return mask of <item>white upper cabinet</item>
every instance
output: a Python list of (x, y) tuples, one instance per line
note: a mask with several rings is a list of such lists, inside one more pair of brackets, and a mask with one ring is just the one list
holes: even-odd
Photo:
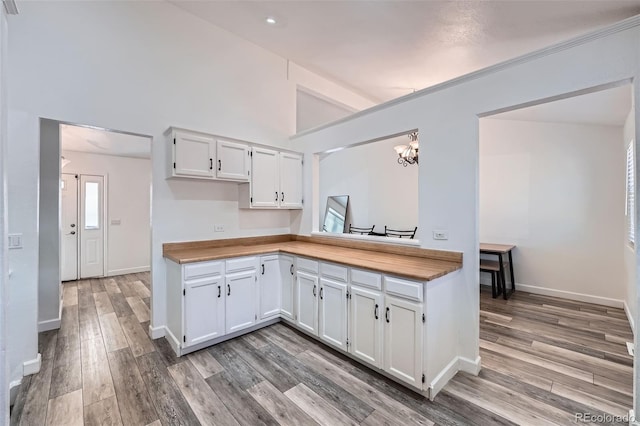
[(215, 140), (210, 136), (184, 131), (175, 131), (173, 134), (173, 154), (172, 171), (171, 176), (180, 177), (215, 178), (214, 164), (215, 160)]
[(251, 169), (251, 190), (250, 201), (251, 207), (266, 207), (275, 208), (279, 207), (279, 159), (278, 152), (273, 150), (262, 148), (254, 147), (252, 151), (251, 161), (252, 165)]
[(217, 139), (217, 152), (216, 177), (219, 179), (242, 181), (246, 182), (249, 180), (250, 160), (250, 150), (248, 145), (243, 143), (229, 141)]
[(241, 208), (266, 208), (301, 209), (303, 205), (302, 169), (303, 165), (303, 155), (298, 153), (282, 152), (260, 147), (252, 147), (250, 183), (239, 186), (239, 199)]
[(301, 154), (282, 152), (280, 155), (280, 207), (292, 209), (302, 208), (303, 191), (302, 182), (302, 162), (303, 158)]

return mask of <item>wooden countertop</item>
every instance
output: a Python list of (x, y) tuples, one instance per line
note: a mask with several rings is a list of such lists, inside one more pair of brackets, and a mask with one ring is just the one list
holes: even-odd
[(490, 243), (480, 243), (480, 252), (506, 253), (507, 253), (515, 248), (515, 245), (496, 244)]
[(180, 264), (229, 258), (234, 257), (257, 255), (272, 253), (284, 253), (347, 265), (422, 281), (432, 280), (462, 268), (462, 257), (460, 253), (448, 252), (438, 252), (453, 260), (447, 260), (425, 257), (431, 250), (422, 250), (426, 253), (418, 253), (422, 249), (407, 248), (408, 252), (422, 255), (399, 254), (397, 246), (389, 249), (397, 253), (385, 252), (385, 246), (389, 244), (376, 244), (377, 250), (350, 247), (306, 241), (284, 241), (270, 242), (264, 238), (256, 239), (256, 244), (247, 244), (247, 240), (237, 245), (216, 245), (213, 241), (210, 247), (201, 243), (165, 244), (164, 257)]

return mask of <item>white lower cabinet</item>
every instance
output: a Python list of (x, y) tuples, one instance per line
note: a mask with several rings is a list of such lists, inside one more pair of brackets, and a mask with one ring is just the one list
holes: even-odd
[(422, 377), (423, 337), (423, 304), (386, 295), (385, 298), (384, 325), (384, 370), (395, 377), (415, 387), (421, 387)]
[(225, 299), (223, 290), (224, 284), (222, 276), (194, 280), (185, 282), (184, 295), (184, 330), (183, 345), (189, 346), (220, 337), (225, 334)]
[(295, 280), (294, 261), (293, 257), (280, 255), (279, 258), (279, 263), (281, 282), (281, 297), (280, 312), (283, 317), (293, 320), (294, 318), (294, 304), (295, 300), (294, 296), (295, 292)]
[(383, 368), (382, 358), (383, 338), (383, 294), (379, 291), (362, 288), (363, 287), (352, 286), (350, 300), (350, 343), (349, 352), (355, 357), (371, 365), (379, 368)]
[(318, 336), (318, 303), (317, 299), (318, 291), (318, 277), (307, 273), (297, 271), (296, 276), (296, 324), (301, 328), (314, 335)]
[(348, 304), (347, 295), (347, 284), (324, 278), (320, 278), (319, 309), (319, 335), (320, 339), (329, 344), (343, 350), (347, 351), (347, 320), (348, 322), (347, 311)]
[(248, 272), (243, 272), (227, 275), (226, 276), (226, 333), (232, 333), (252, 326), (257, 322), (256, 305), (258, 292), (257, 291), (257, 283), (256, 272), (253, 270)]
[(259, 299), (259, 319), (265, 319), (274, 317), (280, 314), (281, 296), (281, 275), (280, 260), (278, 255), (262, 256), (260, 260), (259, 280), (258, 278), (260, 298)]

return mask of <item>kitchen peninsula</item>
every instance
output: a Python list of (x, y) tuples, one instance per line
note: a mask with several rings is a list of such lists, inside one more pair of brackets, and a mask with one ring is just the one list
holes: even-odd
[(462, 254), (400, 245), (347, 240), (321, 236), (276, 235), (272, 236), (163, 244), (163, 254), (166, 259), (168, 314), (166, 336), (176, 354), (183, 355), (281, 321), (410, 388), (432, 398), (460, 368), (457, 353), (457, 321), (453, 313), (455, 290), (451, 277), (462, 268)]

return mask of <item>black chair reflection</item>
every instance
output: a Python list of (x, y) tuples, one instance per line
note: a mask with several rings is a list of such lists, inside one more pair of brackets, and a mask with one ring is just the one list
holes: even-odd
[(417, 226), (412, 230), (397, 230), (391, 229), (386, 226), (385, 227), (385, 235), (388, 237), (406, 238), (413, 239), (415, 236), (417, 230)]
[(352, 224), (349, 224), (349, 233), (352, 234), (368, 235), (372, 232), (375, 227), (375, 225), (374, 225), (370, 227), (360, 227), (352, 226)]

